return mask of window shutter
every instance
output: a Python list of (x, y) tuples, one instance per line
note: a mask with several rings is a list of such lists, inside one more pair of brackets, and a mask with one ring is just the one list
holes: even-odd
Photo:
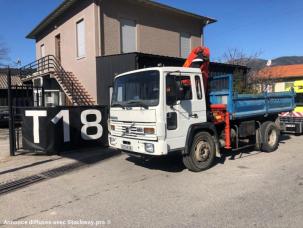
[(122, 48), (122, 52), (125, 53), (136, 52), (137, 50), (136, 46), (137, 41), (136, 32), (136, 22), (132, 20), (122, 19), (121, 22), (121, 32)]
[(191, 41), (190, 36), (190, 34), (185, 33), (181, 33), (180, 36), (181, 40), (180, 38), (180, 44), (181, 48), (180, 46), (181, 57), (183, 58), (187, 58), (191, 50), (191, 46), (190, 41)]

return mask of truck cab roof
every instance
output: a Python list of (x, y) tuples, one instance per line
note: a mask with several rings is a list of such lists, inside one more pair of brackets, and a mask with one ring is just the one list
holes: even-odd
[(119, 77), (130, 74), (135, 73), (147, 71), (156, 70), (163, 72), (175, 72), (179, 71), (185, 73), (190, 73), (201, 74), (201, 70), (199, 68), (195, 68), (177, 67), (150, 67), (152, 68), (147, 68), (131, 71), (126, 72), (122, 74), (117, 75), (116, 78)]

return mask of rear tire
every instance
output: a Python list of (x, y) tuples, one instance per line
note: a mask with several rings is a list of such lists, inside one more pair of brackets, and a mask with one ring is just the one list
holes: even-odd
[(261, 140), (261, 131), (259, 127), (256, 131), (256, 135), (255, 138), (256, 136), (255, 141), (255, 150), (257, 151), (261, 151), (261, 145), (262, 147)]
[(196, 134), (192, 143), (189, 154), (183, 156), (183, 163), (186, 167), (188, 169), (191, 171), (195, 172), (199, 172), (210, 168), (213, 164), (214, 160), (216, 156), (216, 148), (214, 140), (212, 136), (212, 135), (207, 132), (201, 132), (197, 134)]
[(261, 125), (261, 129), (262, 143), (261, 150), (264, 152), (272, 152), (276, 150), (278, 148), (280, 135), (280, 131), (276, 124), (274, 122), (268, 121)]

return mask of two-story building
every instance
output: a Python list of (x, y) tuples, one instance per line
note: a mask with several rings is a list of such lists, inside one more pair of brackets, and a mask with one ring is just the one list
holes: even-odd
[(53, 85), (45, 89), (46, 102), (51, 106), (65, 103), (90, 104), (99, 103), (97, 99), (98, 85), (97, 62), (98, 57), (129, 53), (143, 53), (173, 57), (186, 58), (191, 49), (204, 43), (203, 38), (203, 31), (205, 26), (216, 21), (208, 17), (198, 15), (148, 0), (66, 0), (49, 15), (27, 35), (27, 38), (34, 39), (36, 43), (36, 62), (24, 68), (26, 70), (34, 68), (37, 70), (28, 79), (39, 85)]

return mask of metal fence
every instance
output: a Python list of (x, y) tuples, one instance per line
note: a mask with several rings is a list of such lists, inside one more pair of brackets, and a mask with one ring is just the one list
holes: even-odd
[(7, 74), (7, 86), (8, 84), (7, 92), (7, 102), (3, 103), (8, 106), (2, 106), (1, 115), (5, 116), (8, 121), (9, 129), (10, 153), (11, 156), (14, 156), (16, 152), (22, 148), (22, 139), (21, 141), (22, 135), (21, 131), (22, 125), (22, 117), (24, 110), (29, 107), (40, 106), (44, 106), (44, 99), (42, 99), (44, 95), (44, 91), (43, 87), (36, 87), (32, 84), (18, 85), (12, 85), (11, 75), (11, 71), (12, 70), (8, 69)]

